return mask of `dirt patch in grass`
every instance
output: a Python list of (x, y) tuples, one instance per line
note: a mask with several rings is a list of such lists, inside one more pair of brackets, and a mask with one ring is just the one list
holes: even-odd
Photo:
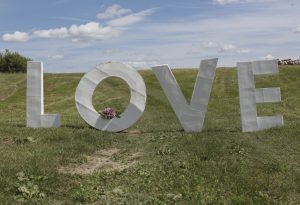
[(116, 148), (111, 148), (113, 149), (107, 149), (96, 151), (93, 155), (89, 156), (86, 157), (87, 161), (85, 163), (81, 164), (71, 164), (67, 166), (61, 167), (59, 168), (58, 172), (64, 174), (68, 174), (89, 175), (95, 173), (93, 172), (108, 171), (122, 171), (138, 164), (137, 158), (143, 155), (139, 152), (138, 152), (128, 155), (124, 159), (120, 160), (114, 160), (113, 157), (116, 154), (120, 152), (120, 150)]
[(5, 137), (2, 139), (2, 143), (5, 145), (10, 145), (14, 143), (13, 139), (11, 138)]

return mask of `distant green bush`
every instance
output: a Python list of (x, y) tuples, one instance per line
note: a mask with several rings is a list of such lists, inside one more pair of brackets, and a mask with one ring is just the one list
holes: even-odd
[(0, 52), (0, 72), (9, 73), (16, 73), (21, 72), (25, 73), (27, 69), (27, 61), (29, 61), (32, 59), (23, 56), (16, 52), (12, 52), (6, 49), (4, 52)]

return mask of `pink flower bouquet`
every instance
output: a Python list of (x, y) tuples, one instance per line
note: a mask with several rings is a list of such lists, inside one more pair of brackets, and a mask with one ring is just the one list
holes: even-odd
[(102, 118), (107, 119), (113, 119), (115, 117), (120, 118), (120, 117), (117, 112), (116, 109), (112, 108), (108, 108), (110, 107), (106, 108), (102, 110), (99, 112), (102, 117)]

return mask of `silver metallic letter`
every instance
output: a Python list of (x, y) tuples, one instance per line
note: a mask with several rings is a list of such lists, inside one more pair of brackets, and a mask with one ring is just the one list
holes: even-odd
[(274, 74), (278, 74), (278, 65), (277, 60), (271, 60), (266, 61), (259, 61), (249, 62), (237, 63), (238, 73), (239, 92), (240, 98), (240, 105), (242, 124), (242, 128), (243, 132), (251, 132), (270, 128), (283, 125), (283, 116), (276, 116), (258, 117), (257, 114), (256, 103), (263, 103), (280, 102), (281, 100), (280, 88), (264, 88), (256, 89), (255, 86), (254, 75)]
[(177, 117), (185, 131), (190, 132), (198, 132), (202, 130), (208, 103), (212, 87), (212, 84), (215, 76), (216, 66), (219, 59), (202, 60), (199, 70), (194, 89), (190, 105), (189, 105), (184, 96), (171, 70), (167, 65), (157, 66), (152, 68), (163, 89), (163, 90), (169, 101)]
[(60, 127), (60, 115), (52, 114), (44, 114), (44, 100), (43, 77), (43, 66), (42, 62), (33, 62), (31, 61), (27, 63), (27, 127), (39, 128), (40, 127)]
[[(113, 132), (121, 131), (127, 128), (136, 122), (140, 118), (144, 111), (146, 103), (146, 87), (142, 77), (141, 77), (139, 73), (132, 68), (124, 64), (120, 63), (111, 63), (101, 64), (84, 75), (79, 84), (76, 90), (75, 99), (77, 109), (81, 116), (88, 124), (97, 129), (102, 130)], [(131, 97), (130, 102), (126, 110), (122, 113), (120, 118), (114, 118), (109, 120), (101, 118), (101, 116), (94, 108), (92, 101), (93, 94), (98, 84), (102, 81), (109, 77), (118, 77), (122, 79), (129, 85), (131, 92)]]

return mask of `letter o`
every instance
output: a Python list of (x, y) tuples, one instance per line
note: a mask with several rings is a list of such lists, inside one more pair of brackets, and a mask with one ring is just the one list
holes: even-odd
[[(97, 129), (105, 131), (116, 132), (121, 131), (126, 129), (132, 125), (140, 118), (144, 111), (146, 103), (146, 87), (143, 79), (139, 73), (135, 70), (129, 66), (122, 63), (112, 62), (108, 62), (110, 63), (101, 64), (97, 66), (85, 74), (80, 81), (76, 90), (75, 97), (76, 106), (79, 113), (84, 120), (91, 126)], [(130, 89), (131, 95), (129, 104), (123, 113), (120, 114), (120, 118), (114, 118), (109, 120), (103, 119), (101, 115), (96, 111), (92, 103), (93, 94), (96, 88), (102, 81), (109, 77), (118, 77), (124, 80), (128, 85)]]

